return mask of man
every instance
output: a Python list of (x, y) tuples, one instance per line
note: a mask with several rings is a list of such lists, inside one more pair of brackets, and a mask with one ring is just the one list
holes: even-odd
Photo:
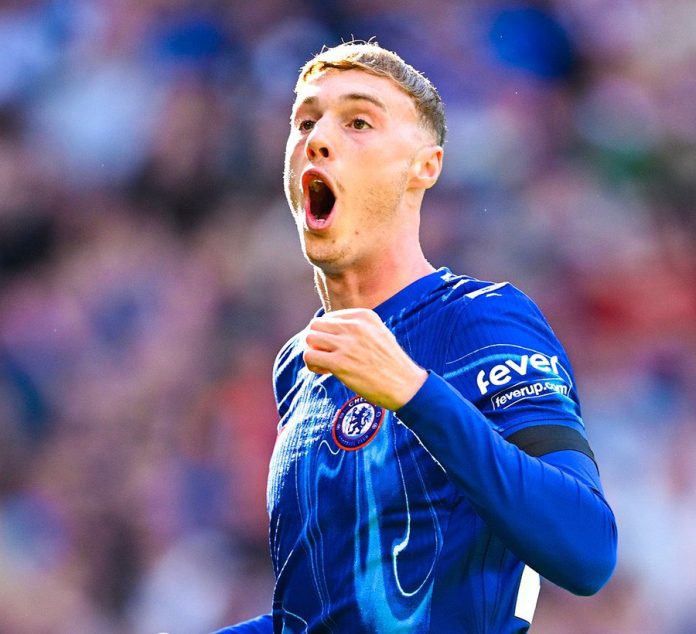
[(435, 184), (441, 172), (445, 126), (442, 102), (431, 83), (396, 55), (373, 44), (348, 43), (321, 52), (300, 71), (286, 152), (285, 189), (306, 258), (312, 265), (323, 308), (279, 353), (274, 369), (275, 389), (280, 418), (278, 438), (271, 462), (268, 489), (271, 552), (276, 578), (273, 612), (225, 632), (361, 632), (506, 633), (528, 631), (539, 591), (539, 574), (576, 594), (594, 594), (612, 574), (616, 554), (616, 524), (603, 493), (581, 419), (573, 375), (565, 353), (535, 304), (508, 283), (492, 284), (431, 267), (419, 244), (420, 209), (425, 191)]

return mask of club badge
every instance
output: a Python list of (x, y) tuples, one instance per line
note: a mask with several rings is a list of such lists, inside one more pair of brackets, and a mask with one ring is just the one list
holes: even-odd
[(333, 422), (332, 432), (335, 443), (344, 450), (353, 451), (365, 446), (374, 439), (382, 423), (384, 416), (384, 409), (373, 405), (360, 396), (355, 396), (345, 403), (338, 412)]

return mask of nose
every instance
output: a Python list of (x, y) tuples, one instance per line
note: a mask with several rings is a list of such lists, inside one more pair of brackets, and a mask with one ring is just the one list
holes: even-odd
[(326, 131), (325, 126), (320, 125), (320, 122), (316, 122), (306, 141), (305, 151), (308, 159), (313, 161), (320, 157), (328, 158), (334, 154), (330, 148), (331, 144)]

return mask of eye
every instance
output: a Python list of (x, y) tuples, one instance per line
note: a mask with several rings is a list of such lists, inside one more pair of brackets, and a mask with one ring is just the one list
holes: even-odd
[(350, 122), (350, 126), (354, 129), (359, 130), (367, 129), (372, 127), (368, 122), (361, 118), (355, 118)]
[(312, 120), (306, 119), (299, 122), (298, 129), (303, 132), (308, 132), (312, 130), (314, 126), (315, 122)]

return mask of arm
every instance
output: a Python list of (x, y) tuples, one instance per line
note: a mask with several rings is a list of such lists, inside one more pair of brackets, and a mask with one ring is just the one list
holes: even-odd
[[(593, 594), (606, 582), (615, 564), (617, 531), (613, 514), (602, 496), (596, 467), (589, 457), (562, 444), (552, 448), (542, 457), (530, 455), (504, 439), (485, 416), (444, 379), (417, 366), (400, 347), (392, 334), (372, 311), (353, 309), (333, 313), (310, 324), (304, 358), (308, 368), (316, 372), (331, 372), (351, 389), (373, 403), (395, 411), (404, 424), (412, 429), (491, 528), (518, 557), (548, 579), (577, 594)], [(553, 424), (553, 407), (546, 409), (534, 405), (540, 412), (538, 419)], [(523, 420), (518, 407), (516, 417)]]
[(449, 384), (432, 372), (422, 387), (410, 401), (396, 412), (400, 419), (417, 434), (423, 444), (442, 465), (456, 486), (460, 488), (491, 528), (517, 556), (546, 578), (576, 594), (593, 594), (607, 581), (615, 565), (617, 533), (613, 514), (602, 496), (595, 465), (589, 457), (577, 451), (555, 451), (540, 457), (532, 457), (505, 440), (492, 429), (481, 413)]
[(214, 633), (215, 634), (273, 634), (273, 626), (272, 615), (268, 613), (247, 621), (238, 624), (233, 626), (229, 626)]

